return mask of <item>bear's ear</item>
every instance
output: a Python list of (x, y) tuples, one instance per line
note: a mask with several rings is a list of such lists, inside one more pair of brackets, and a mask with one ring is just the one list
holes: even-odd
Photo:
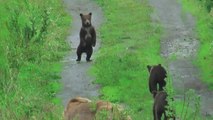
[(151, 67), (150, 65), (149, 65), (147, 65), (147, 68), (150, 73)]
[(158, 66), (161, 66), (161, 64), (158, 64)]
[(80, 14), (81, 18), (83, 15), (81, 12)]
[(90, 11), (89, 15), (91, 16), (92, 14)]

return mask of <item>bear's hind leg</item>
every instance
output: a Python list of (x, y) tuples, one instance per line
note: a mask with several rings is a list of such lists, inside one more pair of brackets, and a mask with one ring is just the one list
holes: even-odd
[(77, 60), (75, 61), (81, 61), (81, 57), (82, 51), (78, 46), (77, 53)]
[(153, 114), (154, 120), (158, 119), (157, 118), (156, 110), (155, 109), (155, 105), (153, 105)]
[(157, 120), (161, 120), (162, 114), (164, 113), (160, 112), (157, 112)]
[(92, 61), (90, 59), (93, 52), (93, 50), (91, 46), (87, 51), (86, 53), (87, 55), (86, 57), (86, 61), (88, 62)]

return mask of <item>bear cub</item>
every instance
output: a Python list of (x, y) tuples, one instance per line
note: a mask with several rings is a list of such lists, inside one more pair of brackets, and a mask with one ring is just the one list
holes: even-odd
[[(153, 107), (153, 114), (154, 120), (161, 120), (163, 114), (164, 118), (164, 120), (167, 120), (171, 118), (174, 120), (177, 118), (175, 118), (175, 114), (174, 110), (170, 109), (167, 109), (168, 103), (167, 99), (169, 99), (167, 94), (165, 91), (153, 91), (154, 102)], [(166, 112), (167, 111), (169, 111), (171, 115), (167, 115)], [(173, 102), (173, 98), (169, 98), (172, 100)]]
[[(154, 66), (147, 65), (148, 70), (150, 74), (149, 79), (149, 89), (151, 93), (154, 91), (159, 91), (157, 90), (161, 91), (163, 90), (163, 86), (164, 88), (166, 84), (165, 78), (167, 77), (167, 73), (165, 69), (163, 69), (165, 68), (160, 65), (162, 64), (157, 64), (159, 65), (152, 65)], [(156, 88), (158, 88), (157, 85), (159, 85), (159, 89)]]
[(93, 52), (93, 47), (95, 47), (96, 43), (96, 32), (94, 27), (92, 26), (91, 21), (92, 13), (86, 14), (84, 14), (80, 13), (81, 20), (82, 22), (82, 26), (80, 30), (80, 43), (77, 49), (77, 60), (75, 61), (81, 61), (81, 57), (82, 53), (86, 53), (87, 57), (86, 55), (86, 60), (87, 62), (91, 61), (90, 59)]

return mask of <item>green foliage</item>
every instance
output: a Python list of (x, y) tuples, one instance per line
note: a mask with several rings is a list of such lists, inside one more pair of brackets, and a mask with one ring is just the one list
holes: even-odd
[(117, 105), (113, 105), (113, 109), (111, 111), (107, 110), (104, 110), (104, 109), (97, 112), (95, 116), (95, 120), (109, 120), (107, 119), (114, 120), (127, 120), (129, 117), (127, 112), (123, 111), (123, 108), (122, 107)]
[(67, 13), (64, 12), (62, 4), (60, 0), (45, 0), (47, 1), (39, 0), (0, 0), (0, 24), (1, 28), (0, 37), (0, 109), (0, 120), (17, 119), (17, 120), (42, 119), (61, 119), (61, 108), (53, 102), (58, 100), (54, 99), (55, 94), (60, 87), (57, 80), (59, 78), (59, 74), (61, 70), (61, 65), (58, 61), (65, 55), (65, 51), (68, 50), (68, 46), (64, 39), (70, 23), (70, 18)]
[(201, 69), (201, 76), (203, 81), (206, 82), (210, 89), (213, 89), (213, 80), (212, 82), (213, 74), (213, 67), (206, 67), (208, 66), (212, 66), (213, 64), (213, 40), (212, 42), (213, 34), (213, 14), (206, 11), (203, 5), (200, 1), (194, 0), (182, 0), (185, 10), (190, 11), (196, 18), (196, 29), (199, 39), (200, 43), (200, 47), (197, 55), (197, 59), (195, 60), (195, 64), (199, 66)]
[(148, 5), (147, 1), (125, 0), (112, 0), (106, 1), (96, 0), (102, 7), (106, 18), (106, 22), (103, 25), (101, 29), (101, 34), (102, 46), (96, 59), (94, 66), (92, 70), (95, 75), (97, 83), (101, 84), (102, 88), (101, 90), (102, 98), (118, 103), (123, 103), (128, 111), (133, 120), (141, 120), (142, 117), (144, 120), (148, 120), (152, 119), (152, 110), (153, 100), (152, 96), (149, 91), (148, 84), (148, 71), (146, 67), (149, 63), (150, 65), (154, 64), (163, 63), (163, 62), (160, 56), (160, 41), (161, 28), (157, 23), (153, 24), (150, 15), (152, 11), (151, 7)]
[(168, 92), (167, 102), (168, 100), (168, 106), (166, 106), (167, 109), (166, 114), (171, 118), (175, 116), (177, 118), (175, 119), (188, 120), (198, 120), (203, 119), (200, 113), (200, 96), (196, 94), (194, 90), (193, 89), (189, 89), (184, 95), (185, 96), (180, 96), (180, 98), (175, 98), (176, 94), (176, 91), (173, 90), (173, 88), (171, 76), (168, 76), (166, 80), (167, 82), (166, 89), (165, 87), (167, 94)]
[(110, 118), (110, 116), (112, 116), (110, 112), (111, 111), (104, 110), (102, 110), (98, 112), (95, 117), (95, 120), (106, 120)]
[[(188, 90), (184, 96), (183, 106), (182, 108), (181, 119), (194, 119), (194, 120), (200, 116), (198, 116), (200, 113), (200, 97), (196, 95), (195, 91), (191, 89), (189, 91)], [(189, 111), (188, 109), (190, 109), (190, 104), (192, 108), (193, 105), (194, 109), (193, 107), (194, 110), (189, 110), (194, 112), (191, 113), (191, 115), (187, 115)], [(193, 118), (190, 117), (194, 116), (193, 117)]]
[(207, 8), (206, 9), (209, 13), (213, 7), (213, 1), (211, 0), (197, 0), (200, 1), (200, 5), (201, 4), (205, 7), (203, 8)]
[[(182, 104), (177, 104), (175, 98), (174, 100), (175, 96), (175, 93), (173, 88), (171, 76), (167, 76), (166, 80), (167, 82), (166, 87), (164, 88), (167, 93), (167, 95), (168, 95), (166, 99), (168, 103), (167, 107), (166, 105), (167, 110), (166, 112), (167, 116), (171, 118), (179, 116), (179, 115), (176, 111), (176, 107)], [(168, 71), (167, 73), (169, 74)]]

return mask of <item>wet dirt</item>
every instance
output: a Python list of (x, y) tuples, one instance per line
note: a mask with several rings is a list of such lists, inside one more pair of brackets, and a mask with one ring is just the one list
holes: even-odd
[[(195, 58), (196, 53), (200, 44), (197, 38), (195, 30), (195, 18), (190, 14), (182, 11), (182, 5), (178, 1), (174, 0), (149, 0), (150, 5), (154, 8), (154, 12), (151, 17), (152, 17), (153, 21), (158, 21), (161, 23), (164, 30), (164, 34), (161, 41), (161, 55), (165, 57), (168, 62), (168, 66), (167, 71), (171, 76), (173, 81), (173, 85), (175, 90), (177, 94), (177, 98), (182, 99), (185, 93), (190, 89), (195, 89), (196, 94), (200, 95), (201, 99), (201, 113), (205, 118), (209, 117), (213, 117), (213, 91), (208, 90), (207, 86), (200, 80), (200, 72), (198, 68), (192, 63)], [(176, 59), (169, 59), (173, 57), (174, 55)]]
[[(101, 9), (94, 1), (90, 0), (63, 0), (64, 6), (65, 4), (66, 9), (70, 14), (72, 17), (72, 23), (70, 31), (70, 35), (67, 38), (67, 40), (70, 44), (72, 50), (71, 51), (63, 60), (64, 67), (62, 72), (61, 75), (62, 79), (60, 80), (62, 83), (62, 89), (57, 95), (62, 101), (64, 106), (66, 106), (67, 102), (72, 98), (76, 97), (77, 96), (85, 97), (91, 99), (95, 98), (99, 95), (98, 90), (99, 90), (99, 86), (91, 83), (95, 79), (89, 75), (88, 72), (89, 69), (93, 63), (94, 62), (86, 62), (86, 54), (82, 54), (82, 59), (80, 63), (76, 62), (77, 55), (76, 54), (76, 50), (80, 41), (79, 34), (81, 26), (81, 22), (80, 13), (87, 14), (92, 11), (92, 24), (95, 28), (97, 30), (100, 26), (103, 21), (103, 14)], [(99, 34), (97, 31), (97, 43), (95, 47), (91, 58), (93, 61), (94, 59), (95, 54), (100, 46)]]

